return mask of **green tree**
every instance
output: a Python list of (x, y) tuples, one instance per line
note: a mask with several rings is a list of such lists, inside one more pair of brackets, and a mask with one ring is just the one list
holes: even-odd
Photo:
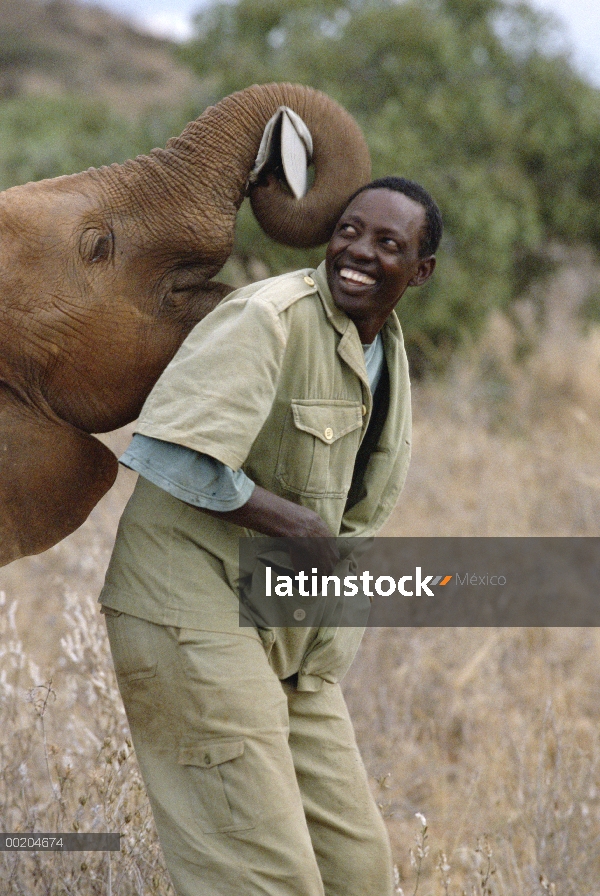
[(43, 97), (17, 97), (0, 103), (0, 190), (29, 181), (54, 177), (121, 161), (149, 151), (155, 146), (164, 145), (169, 138), (180, 131), (188, 120), (198, 114), (197, 110), (192, 113), (189, 108), (167, 113), (161, 110), (138, 119), (128, 119), (104, 105), (75, 96)]
[[(577, 75), (567, 56), (551, 54), (552, 24), (526, 4), (497, 0), (308, 0), (239, 0), (215, 3), (197, 15), (195, 37), (181, 49), (181, 56), (208, 84), (214, 100), (254, 82), (288, 80), (308, 84), (329, 93), (350, 110), (362, 126), (371, 149), (375, 176), (397, 172), (421, 182), (437, 198), (445, 219), (445, 237), (439, 255), (439, 273), (424, 290), (407, 294), (399, 310), (414, 366), (442, 366), (454, 347), (469, 334), (477, 335), (491, 307), (507, 307), (542, 268), (547, 240), (588, 241), (600, 249), (600, 94)], [(239, 221), (237, 251), (243, 259), (258, 255), (274, 271), (313, 261), (316, 256), (281, 249), (264, 238), (246, 211)]]

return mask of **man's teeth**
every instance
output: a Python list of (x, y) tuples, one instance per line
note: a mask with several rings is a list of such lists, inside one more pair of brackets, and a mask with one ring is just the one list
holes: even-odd
[(371, 277), (367, 275), (351, 269), (344, 268), (340, 270), (340, 277), (362, 284), (370, 286), (375, 285), (376, 281)]

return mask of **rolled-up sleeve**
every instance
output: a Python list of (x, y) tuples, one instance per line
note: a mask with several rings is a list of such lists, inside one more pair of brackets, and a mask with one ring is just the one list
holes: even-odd
[(120, 459), (120, 463), (137, 472), (156, 485), (184, 502), (200, 508), (224, 512), (234, 510), (244, 505), (251, 497), (255, 484), (242, 470), (234, 471), (213, 457), (183, 446), (139, 434), (135, 434), (129, 447)]
[(235, 471), (241, 467), (272, 408), (286, 346), (286, 338), (277, 313), (269, 303), (257, 299), (228, 298), (195, 327), (159, 379), (147, 400), (138, 421), (137, 432), (147, 436), (182, 445), (213, 457)]

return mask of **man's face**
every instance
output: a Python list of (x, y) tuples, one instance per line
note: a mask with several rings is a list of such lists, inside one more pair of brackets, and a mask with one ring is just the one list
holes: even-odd
[(335, 304), (353, 320), (364, 345), (372, 342), (408, 286), (421, 285), (431, 274), (435, 266), (435, 257), (419, 258), (419, 246), (425, 222), (425, 208), (402, 193), (384, 188), (374, 188), (360, 193), (347, 207), (338, 221), (326, 253), (326, 268), (328, 284)]

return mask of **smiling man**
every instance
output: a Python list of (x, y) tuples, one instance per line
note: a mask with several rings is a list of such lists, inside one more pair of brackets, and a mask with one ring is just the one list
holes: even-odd
[[(296, 538), (294, 562), (330, 572), (339, 558), (333, 537), (374, 535), (392, 511), (406, 476), (410, 452), (410, 395), (407, 362), (395, 308), (407, 288), (421, 286), (432, 274), (442, 227), (438, 208), (423, 187), (398, 177), (370, 182), (351, 198), (337, 224), (322, 266), (270, 279), (232, 293), (192, 331), (148, 398), (131, 445), (121, 461), (142, 474), (122, 519), (101, 599), (119, 684), (168, 867), (178, 896), (387, 896), (394, 890), (386, 829), (372, 797), (339, 684), (358, 647), (362, 630), (239, 628), (237, 539), (256, 533)], [(303, 556), (302, 537), (319, 537), (316, 543)]]
[[(384, 178), (362, 189), (350, 202), (338, 222), (326, 254), (327, 281), (335, 305), (347, 314), (356, 326), (363, 345), (372, 343), (408, 287), (421, 285), (429, 278), (435, 266), (433, 242), (429, 234), (430, 223), (427, 219), (428, 213), (439, 227), (432, 201), (422, 188), (401, 179)], [(399, 184), (410, 193), (403, 192), (392, 184)], [(435, 238), (440, 239), (435, 229)]]

